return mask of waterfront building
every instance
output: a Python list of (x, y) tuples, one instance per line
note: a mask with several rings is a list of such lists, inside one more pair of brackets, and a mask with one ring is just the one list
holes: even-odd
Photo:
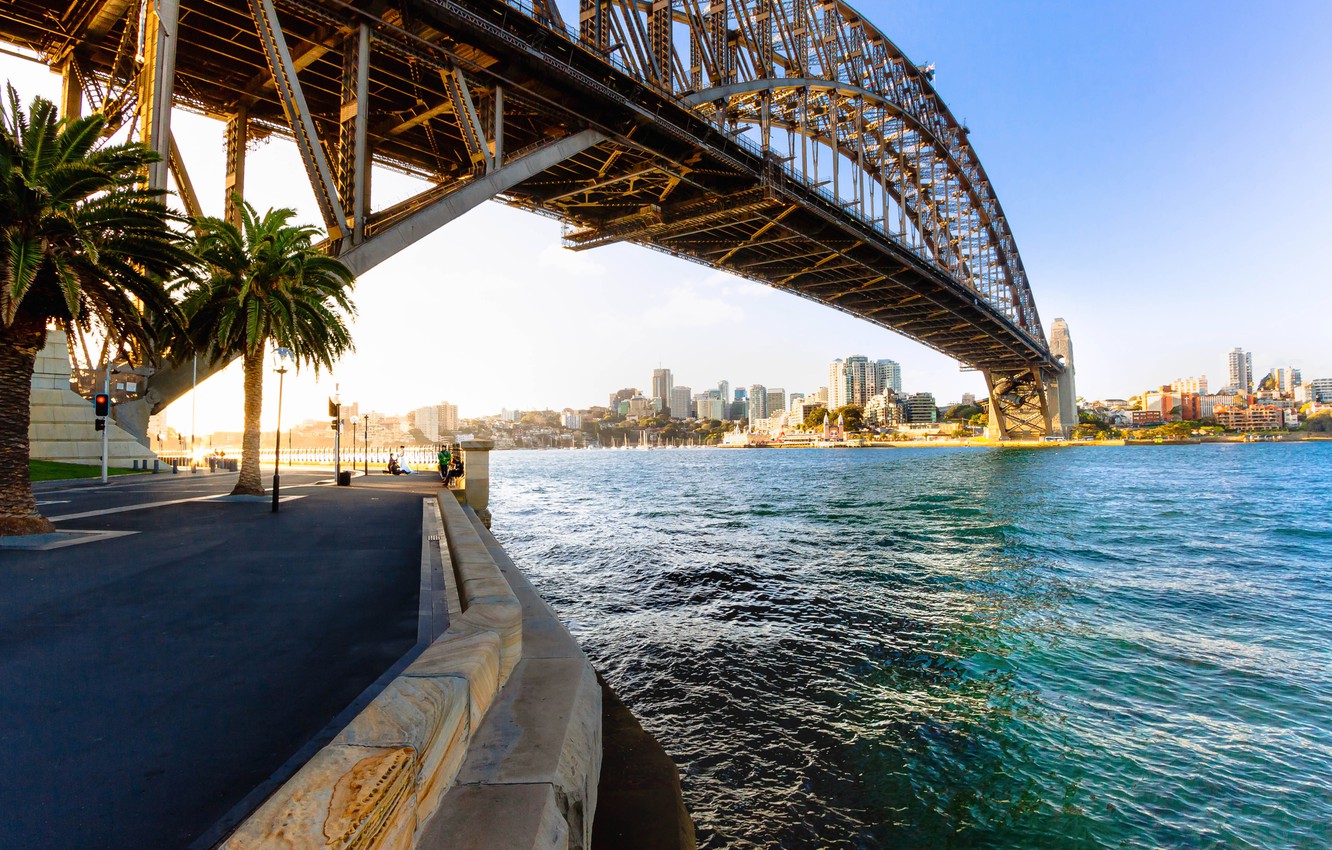
[(1147, 410), (1155, 410), (1160, 412), (1162, 421), (1194, 420), (1202, 418), (1200, 398), (1199, 394), (1174, 390), (1167, 386), (1163, 386), (1158, 390), (1149, 390), (1142, 395), (1142, 409)]
[(937, 404), (932, 394), (927, 392), (920, 392), (906, 398), (905, 402), (907, 410), (907, 420), (911, 423), (930, 423), (937, 422), (938, 416)]
[(653, 370), (651, 385), (651, 397), (661, 399), (663, 406), (668, 406), (673, 385), (673, 377), (670, 369), (659, 368)]
[(890, 391), (884, 391), (873, 396), (869, 399), (864, 409), (863, 420), (867, 425), (878, 428), (893, 428), (903, 423), (903, 414), (902, 407), (896, 395)]
[(751, 424), (757, 419), (766, 419), (768, 415), (766, 386), (756, 384), (749, 387), (749, 401), (748, 418)]
[(797, 402), (793, 402), (791, 412), (793, 417), (797, 422), (801, 423), (805, 422), (812, 410), (819, 409), (826, 409), (826, 403), (815, 398), (803, 398)]
[(519, 422), (522, 417), (522, 410), (510, 410), (506, 408), (502, 408), (500, 415), (501, 420), (508, 422)]
[(1228, 353), (1229, 385), (1239, 393), (1249, 393), (1253, 391), (1252, 353), (1237, 347)]
[(786, 411), (786, 394), (784, 388), (771, 388), (766, 390), (765, 397), (766, 402), (765, 405), (769, 417), (776, 416), (778, 412)]
[(1171, 389), (1177, 391), (1204, 395), (1208, 395), (1208, 379), (1206, 375), (1201, 376), (1175, 379), (1170, 385)]
[(579, 413), (567, 407), (561, 414), (560, 419), (561, 425), (565, 428), (571, 430), (579, 430), (582, 426), (582, 418)]
[(900, 395), (902, 390), (902, 380), (900, 364), (890, 359), (881, 359), (876, 362), (876, 392), (881, 393), (890, 389), (894, 394)]
[(669, 413), (672, 418), (685, 419), (692, 417), (691, 388), (683, 385), (672, 386), (669, 403)]
[(1251, 404), (1244, 407), (1239, 406), (1221, 405), (1216, 407), (1215, 414), (1218, 424), (1229, 430), (1254, 430), (1286, 427), (1286, 411), (1274, 405), (1258, 404)]
[(1133, 426), (1158, 425), (1162, 423), (1162, 416), (1160, 410), (1134, 410), (1129, 412), (1130, 421)]

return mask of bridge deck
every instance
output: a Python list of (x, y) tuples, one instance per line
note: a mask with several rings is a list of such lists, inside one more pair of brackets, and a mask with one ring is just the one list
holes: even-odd
[[(620, 240), (634, 242), (768, 284), (892, 329), (978, 368), (1058, 367), (1038, 326), (1022, 328), (1009, 316), (1027, 314), (995, 303), (938, 267), (924, 253), (886, 235), (833, 196), (794, 174), (782, 161), (710, 122), (680, 94), (637, 78), (548, 23), (496, 0), (414, 0), (352, 4), (337, 0), (279, 0), (276, 6), (317, 133), (328, 148), (343, 132), (345, 43), (362, 22), (372, 27), (369, 147), (376, 163), (426, 178), (438, 187), (423, 203), (479, 176), (475, 145), (449, 94), (448, 68), (463, 69), (480, 124), (493, 121), (495, 86), (503, 86), (503, 148), (512, 155), (591, 126), (608, 140), (510, 189), (500, 200), (560, 218), (568, 224), (567, 244), (578, 250)], [(246, 0), (182, 0), (175, 91), (176, 104), (224, 119), (245, 111), (251, 137), (291, 134)], [(133, 123), (133, 58), (139, 5), (128, 0), (78, 0), (62, 15), (42, 0), (12, 0), (0, 37), (40, 52), (56, 65), (74, 59), (89, 100)], [(414, 209), (412, 202), (370, 217), (366, 232), (370, 237)]]

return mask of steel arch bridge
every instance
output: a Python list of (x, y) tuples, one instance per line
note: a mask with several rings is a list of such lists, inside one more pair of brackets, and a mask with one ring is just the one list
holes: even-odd
[[(62, 110), (96, 109), (165, 155), (150, 177), (163, 190), (173, 185), (188, 212), (200, 213), (182, 151), (169, 131), (172, 105), (226, 121), (227, 193), (243, 191), (246, 146), (273, 134), (295, 140), (329, 236), (327, 247), (360, 274), (490, 198), (563, 221), (566, 246), (579, 251), (614, 242), (633, 242), (761, 282), (897, 331), (985, 373), (993, 432), (999, 436), (1037, 436), (1070, 427), (1062, 360), (1051, 352), (1009, 224), (964, 126), (955, 119), (931, 84), (932, 70), (916, 66), (861, 14), (839, 0), (581, 0), (573, 25), (551, 0), (71, 0), (61, 9), (41, 0), (5, 0), (0, 38), (35, 52), (64, 76)], [(118, 407), (132, 429), (144, 434), (147, 415), (184, 393), (188, 371), (163, 365), (138, 403)], [(425, 178), (431, 187), (403, 203), (377, 210), (370, 205), (371, 164)]]

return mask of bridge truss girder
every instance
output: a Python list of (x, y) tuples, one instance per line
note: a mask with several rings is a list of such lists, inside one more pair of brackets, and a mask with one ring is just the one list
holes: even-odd
[[(245, 146), (273, 135), (295, 138), (330, 235), (327, 246), (360, 273), (489, 197), (560, 219), (571, 248), (629, 241), (771, 285), (888, 327), (979, 368), (1060, 368), (1052, 361), (1007, 222), (969, 142), (922, 72), (848, 7), (824, 0), (654, 0), (582, 0), (578, 34), (568, 35), (552, 2), (520, 7), (500, 0), (396, 0), (354, 5), (328, 0), (88, 0), (99, 7), (97, 40), (82, 39), (72, 22), (47, 27), (43, 0), (11, 0), (20, 13), (0, 33), (59, 62), (90, 103), (126, 115), (154, 97), (133, 57), (141, 4), (179, 2), (179, 64), (174, 73), (174, 103), (227, 121), (227, 189), (243, 192)], [(427, 179), (431, 188), (386, 210), (369, 208), (370, 162)], [(152, 405), (167, 404), (179, 386), (168, 367), (154, 376)], [(184, 150), (170, 159), (178, 188), (188, 185)], [(745, 126), (758, 128), (757, 144), (743, 137)]]

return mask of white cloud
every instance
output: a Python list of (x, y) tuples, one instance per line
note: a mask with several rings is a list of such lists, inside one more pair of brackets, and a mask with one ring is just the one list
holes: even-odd
[(740, 307), (727, 302), (724, 298), (701, 295), (691, 286), (681, 286), (668, 291), (663, 304), (649, 313), (647, 323), (653, 327), (666, 328), (697, 327), (744, 321), (746, 312)]
[(577, 252), (564, 248), (558, 243), (552, 242), (542, 249), (537, 259), (541, 266), (567, 274), (579, 276), (601, 276), (606, 272), (605, 266), (595, 260), (586, 252)]

